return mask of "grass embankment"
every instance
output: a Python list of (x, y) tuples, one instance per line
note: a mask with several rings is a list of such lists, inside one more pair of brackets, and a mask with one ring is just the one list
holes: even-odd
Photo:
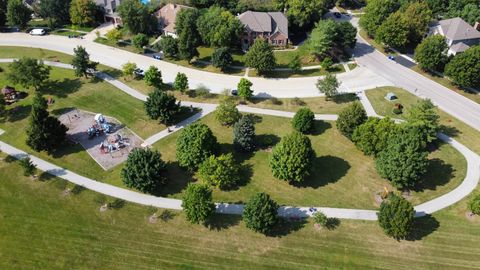
[[(383, 87), (366, 91), (368, 97), (377, 113), (381, 115), (397, 118), (404, 119), (404, 115), (408, 112), (408, 108), (413, 104), (419, 100), (419, 98), (405, 90), (393, 87)], [(441, 110), (437, 110), (440, 116), (440, 122), (443, 126), (443, 132), (459, 141), (480, 155), (480, 132)], [(395, 103), (401, 103), (404, 107), (404, 113), (401, 115), (397, 115), (393, 114), (392, 110)], [(385, 95), (390, 91), (396, 94), (399, 100), (392, 101), (388, 101), (384, 99)]]
[(319, 265), (325, 268), (342, 268), (351, 269), (368, 268), (457, 269), (474, 268), (479, 265), (480, 219), (469, 221), (465, 218), (466, 206), (465, 200), (432, 216), (416, 220), (412, 241), (397, 241), (386, 237), (376, 222), (343, 220), (336, 230), (316, 230), (311, 222), (289, 222), (280, 227), (276, 237), (266, 237), (248, 230), (238, 216), (221, 215), (215, 217), (210, 228), (186, 223), (183, 212), (171, 212), (171, 218), (160, 219), (154, 224), (149, 223), (149, 217), (154, 211), (161, 215), (166, 211), (149, 208), (127, 203), (120, 208), (100, 213), (99, 208), (103, 202), (114, 200), (86, 190), (64, 195), (64, 188), (73, 186), (55, 178), (42, 182), (23, 177), (19, 164), (0, 161), (0, 202), (2, 209), (0, 216), (0, 250), (2, 255), (0, 269), (100, 269), (104, 268), (119, 269), (161, 268), (210, 269), (318, 269)]

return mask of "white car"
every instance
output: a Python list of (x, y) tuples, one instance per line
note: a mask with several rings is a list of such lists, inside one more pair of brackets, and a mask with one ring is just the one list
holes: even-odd
[(46, 33), (45, 29), (33, 29), (29, 32), (31, 36), (32, 35), (37, 35), (41, 36), (46, 34)]

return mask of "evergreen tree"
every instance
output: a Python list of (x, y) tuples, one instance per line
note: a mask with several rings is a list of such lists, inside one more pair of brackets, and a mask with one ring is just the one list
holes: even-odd
[(94, 62), (90, 61), (89, 56), (84, 47), (80, 46), (77, 46), (74, 50), (74, 56), (72, 60), (72, 65), (74, 69), (76, 77), (84, 76), (88, 79), (88, 74), (90, 70), (96, 70), (96, 68), (98, 64), (98, 62)]
[(221, 125), (230, 126), (231, 126), (237, 122), (241, 117), (240, 113), (236, 107), (237, 106), (235, 101), (231, 98), (228, 97), (223, 99), (217, 107), (215, 111), (215, 116), (218, 121), (219, 121)]
[(223, 71), (232, 64), (233, 60), (232, 55), (229, 48), (227, 47), (224, 47), (216, 49), (212, 55), (212, 65), (216, 67), (221, 69)]
[(248, 67), (256, 69), (259, 74), (264, 74), (274, 69), (276, 65), (276, 61), (271, 47), (268, 42), (260, 38), (257, 38), (246, 54), (245, 57), (245, 63)]
[(145, 73), (144, 80), (147, 85), (155, 87), (157, 89), (161, 89), (163, 85), (162, 74), (160, 70), (155, 66), (150, 66), (148, 70)]
[(234, 137), (233, 142), (236, 149), (247, 152), (252, 152), (255, 148), (255, 127), (251, 116), (247, 115), (242, 117), (234, 126), (234, 131), (233, 129)]
[(187, 90), (189, 89), (189, 85), (187, 76), (186, 75), (186, 74), (178, 72), (177, 74), (173, 84), (173, 88), (183, 93)]
[(252, 82), (245, 78), (241, 78), (240, 81), (237, 86), (238, 94), (238, 96), (242, 97), (245, 100), (251, 99), (253, 95), (253, 91), (251, 88), (253, 84), (252, 83)]
[(195, 9), (184, 9), (179, 12), (176, 21), (176, 29), (178, 37), (178, 53), (180, 58), (183, 59), (190, 60), (195, 57), (199, 55), (197, 48), (200, 44), (201, 41), (200, 36), (197, 30), (197, 21), (199, 16), (199, 12)]

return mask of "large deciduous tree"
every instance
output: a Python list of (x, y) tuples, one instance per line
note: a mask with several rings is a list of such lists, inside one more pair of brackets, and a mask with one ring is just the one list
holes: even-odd
[(158, 151), (145, 148), (135, 148), (128, 156), (125, 166), (122, 169), (121, 174), (123, 181), (127, 187), (138, 189), (143, 192), (152, 193), (158, 192), (162, 185), (166, 184), (166, 172), (167, 174), (166, 166)]
[(370, 117), (366, 122), (356, 128), (352, 136), (352, 140), (358, 148), (366, 155), (373, 155), (375, 156), (382, 151), (386, 149), (389, 138), (394, 135), (398, 131), (397, 126), (391, 119), (387, 118), (382, 119), (374, 117)]
[(254, 42), (245, 56), (245, 63), (248, 67), (256, 69), (259, 74), (264, 74), (274, 69), (276, 65), (276, 61), (271, 47), (268, 42), (261, 38), (257, 38)]
[(278, 221), (277, 211), (279, 206), (268, 194), (264, 193), (257, 193), (249, 199), (245, 206), (243, 211), (242, 218), (245, 223), (246, 227), (256, 232), (259, 232), (264, 234), (268, 234), (272, 232), (272, 230)]
[(240, 37), (244, 30), (244, 27), (237, 17), (226, 10), (217, 6), (213, 6), (200, 16), (197, 22), (198, 30), (204, 43), (210, 46), (219, 47), (232, 47), (239, 43)]
[(417, 128), (420, 133), (418, 135), (426, 140), (426, 143), (430, 143), (437, 139), (437, 134), (440, 129), (439, 118), (435, 105), (428, 99), (419, 101), (415, 104), (410, 107), (406, 116), (407, 121), (409, 126)]
[(365, 14), (364, 13), (360, 19), (360, 24), (365, 31), (366, 31), (368, 35), (372, 37), (376, 34), (377, 30), (384, 21), (393, 13), (400, 7), (397, 0), (369, 0), (364, 10)]
[(75, 25), (86, 26), (90, 26), (95, 25), (97, 21), (96, 21), (99, 16), (101, 12), (93, 0), (72, 0), (69, 11), (71, 23)]
[(67, 128), (56, 118), (48, 115), (47, 106), (47, 101), (41, 96), (40, 92), (36, 92), (32, 105), (32, 109), (29, 122), (26, 133), (27, 133), (27, 137), (26, 144), (36, 151), (44, 151), (51, 152), (61, 146), (65, 140)]
[(122, 19), (123, 24), (128, 30), (134, 34), (142, 33), (144, 34), (148, 34), (152, 32), (154, 26), (158, 24), (155, 19), (151, 14), (147, 6), (143, 4), (140, 0), (123, 0), (117, 9), (119, 14)]
[(415, 211), (411, 203), (405, 199), (393, 193), (391, 193), (381, 204), (380, 209), (378, 213), (378, 221), (380, 225), (384, 231), (387, 235), (396, 239), (403, 239), (409, 236), (413, 223), (415, 215)]
[(48, 18), (50, 26), (53, 28), (55, 26), (59, 26), (64, 24), (68, 24), (70, 21), (70, 0), (40, 0), (39, 3), (39, 13), (42, 18)]
[(178, 39), (176, 39), (170, 36), (164, 36), (166, 37), (162, 37), (162, 38), (159, 42), (161, 50), (163, 51), (165, 56), (169, 58), (176, 56), (178, 52)]
[(49, 77), (51, 68), (48, 66), (44, 65), (43, 61), (31, 58), (25, 57), (15, 61), (9, 65), (9, 71), (7, 74), (7, 78), (14, 83), (19, 84), (25, 87), (32, 87), (37, 91), (42, 85)]
[(7, 21), (7, 0), (0, 0), (0, 27), (6, 26), (5, 25)]
[(31, 19), (31, 17), (32, 11), (24, 4), (22, 0), (9, 0), (7, 6), (6, 15), (6, 19), (8, 23), (9, 26), (17, 26), (21, 28), (21, 29), (25, 29), (27, 27), (28, 23)]
[(336, 23), (332, 20), (320, 20), (315, 26), (310, 36), (309, 43), (310, 51), (319, 57), (323, 58), (329, 54), (335, 45), (335, 41), (337, 38)]
[(293, 26), (300, 28), (308, 28), (316, 22), (321, 19), (324, 14), (334, 5), (334, 1), (330, 0), (276, 0), (276, 3), (278, 10), (285, 10), (289, 21)]
[(193, 224), (197, 224), (201, 223), (205, 224), (214, 213), (215, 211), (215, 205), (212, 198), (212, 190), (208, 186), (204, 185), (189, 183), (186, 189), (182, 202), (182, 207), (186, 215), (186, 219)]
[(296, 131), (285, 136), (281, 139), (280, 143), (275, 146), (269, 159), (270, 166), (274, 177), (278, 179), (287, 181), (291, 183), (294, 182), (303, 182), (305, 178), (309, 175), (312, 164), (312, 160), (314, 156), (314, 152), (312, 148), (310, 139), (306, 136)]
[(206, 183), (210, 185), (214, 186), (220, 189), (224, 190), (235, 187), (239, 182), (240, 179), (239, 174), (239, 166), (235, 160), (230, 152), (229, 154), (221, 155), (217, 157), (212, 155), (203, 162), (199, 167), (198, 173), (201, 180)]
[(177, 102), (176, 98), (172, 95), (158, 89), (156, 89), (152, 92), (150, 92), (144, 105), (148, 116), (152, 119), (158, 120), (162, 123), (166, 125), (171, 124), (174, 119), (175, 115), (180, 111), (180, 106)]
[(353, 133), (356, 128), (364, 123), (367, 119), (367, 114), (362, 106), (359, 102), (355, 102), (350, 105), (341, 111), (337, 120), (336, 125), (340, 132), (345, 136), (351, 140)]
[(409, 30), (408, 22), (402, 12), (398, 11), (389, 16), (378, 28), (375, 35), (375, 39), (391, 47), (400, 48), (404, 48), (408, 44), (409, 40)]
[(386, 149), (379, 153), (376, 160), (376, 167), (378, 174), (390, 181), (394, 187), (401, 189), (415, 187), (426, 172), (428, 165), (427, 152), (425, 149), (425, 142), (423, 137), (419, 135), (419, 129), (412, 127), (406, 127), (389, 138)]
[(446, 66), (445, 71), (445, 75), (452, 79), (454, 83), (462, 87), (472, 87), (476, 88), (480, 87), (480, 45), (476, 45), (468, 49), (462, 53), (455, 56)]
[(237, 123), (235, 123), (233, 132), (234, 136), (233, 141), (235, 148), (241, 151), (250, 152), (255, 149), (255, 127), (251, 115), (246, 115), (241, 118)]
[(88, 79), (88, 73), (92, 70), (96, 70), (96, 68), (98, 64), (98, 62), (96, 62), (90, 61), (89, 55), (84, 47), (80, 46), (77, 46), (74, 50), (74, 56), (72, 60), (72, 65), (74, 69), (75, 74), (77, 77), (84, 76)]
[(446, 41), (444, 37), (440, 35), (431, 35), (423, 40), (416, 48), (414, 58), (419, 63), (419, 67), (426, 71), (443, 71), (445, 65), (447, 61), (447, 57), (446, 52), (448, 48)]
[(178, 13), (176, 21), (176, 29), (178, 37), (178, 47), (179, 57), (183, 59), (190, 60), (194, 57), (199, 55), (197, 48), (201, 42), (201, 38), (197, 28), (197, 21), (200, 15), (200, 13), (195, 9), (183, 9)]
[(189, 170), (190, 171), (195, 171), (202, 162), (216, 152), (218, 148), (217, 140), (208, 126), (204, 124), (196, 122), (185, 127), (181, 132), (176, 143), (176, 156), (180, 166)]

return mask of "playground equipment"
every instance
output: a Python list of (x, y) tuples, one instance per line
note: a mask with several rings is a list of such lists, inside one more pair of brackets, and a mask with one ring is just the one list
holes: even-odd
[(130, 145), (130, 142), (128, 138), (124, 138), (122, 135), (118, 134), (115, 134), (108, 136), (106, 140), (100, 144), (100, 149), (104, 154), (108, 153), (112, 153), (120, 150)]
[(101, 135), (102, 134), (107, 134), (112, 132), (111, 127), (111, 125), (110, 125), (102, 114), (96, 114), (94, 118), (94, 124), (89, 128), (87, 130), (88, 137), (91, 139), (96, 136), (97, 137)]

